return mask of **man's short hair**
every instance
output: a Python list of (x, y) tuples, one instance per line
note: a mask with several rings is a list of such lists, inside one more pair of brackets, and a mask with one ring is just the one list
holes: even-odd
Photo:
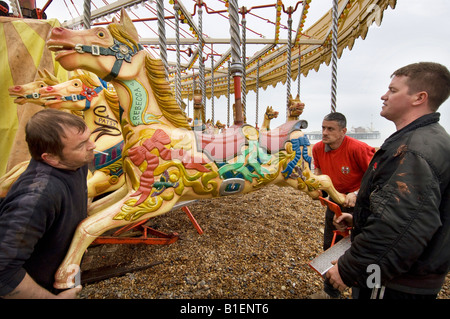
[(67, 127), (72, 127), (78, 130), (79, 134), (83, 132), (87, 129), (87, 125), (81, 117), (74, 115), (70, 113), (53, 109), (45, 109), (34, 114), (30, 119), (25, 127), (26, 139), (29, 151), (33, 159), (39, 161), (43, 161), (41, 156), (44, 152), (62, 157), (64, 146), (61, 139), (62, 137), (66, 138), (65, 129)]
[(347, 124), (346, 118), (342, 113), (336, 112), (332, 112), (325, 116), (324, 119), (326, 121), (334, 121), (338, 123), (338, 125), (341, 129), (346, 128)]
[(394, 72), (391, 77), (396, 76), (407, 76), (406, 84), (408, 85), (409, 89), (408, 93), (413, 94), (422, 91), (426, 91), (428, 94), (428, 99), (429, 105), (432, 111), (437, 111), (439, 107), (450, 95), (450, 72), (446, 67), (438, 63), (430, 62), (421, 62), (410, 64), (399, 69)]

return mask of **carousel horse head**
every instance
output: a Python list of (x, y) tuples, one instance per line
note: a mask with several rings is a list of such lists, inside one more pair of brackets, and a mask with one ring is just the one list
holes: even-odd
[(16, 85), (8, 88), (9, 94), (11, 97), (15, 97), (14, 103), (21, 105), (27, 103), (31, 103), (39, 105), (44, 106), (45, 102), (41, 97), (38, 91), (42, 88), (46, 87), (50, 85), (55, 85), (59, 83), (59, 80), (47, 70), (42, 71), (38, 70), (39, 77), (34, 81), (26, 84), (20, 85)]
[(222, 130), (226, 128), (226, 125), (221, 123), (218, 119), (215, 125), (215, 127), (219, 129), (220, 130)]
[(269, 121), (270, 120), (271, 120), (278, 117), (279, 113), (278, 111), (274, 111), (272, 107), (273, 106), (268, 106), (266, 110), (265, 115)]
[[(106, 28), (102, 27), (76, 31), (58, 27), (53, 29), (47, 42), (48, 48), (56, 53), (55, 59), (67, 70), (82, 69), (92, 72), (104, 80), (120, 86), (123, 91), (118, 93), (124, 99), (136, 101), (142, 97), (141, 105), (148, 107), (139, 109), (140, 115), (129, 114), (129, 109), (124, 109), (122, 120), (134, 127), (139, 125), (144, 126), (151, 122), (157, 122), (176, 127), (189, 128), (186, 117), (174, 98), (169, 84), (165, 78), (165, 69), (161, 60), (153, 58), (138, 42), (138, 34), (131, 20), (122, 8), (120, 23), (115, 19)], [(123, 107), (134, 107), (133, 103), (123, 103)]]
[(48, 86), (41, 88), (39, 91), (41, 98), (45, 100), (45, 106), (48, 107), (58, 109), (66, 109), (76, 111), (85, 111), (89, 109), (92, 101), (100, 96), (104, 89), (107, 89), (107, 83), (89, 72), (79, 70), (75, 70), (74, 75), (70, 80), (56, 85)]
[(123, 79), (131, 79), (138, 71), (136, 68), (137, 64), (131, 64), (131, 59), (144, 59), (143, 48), (138, 42), (138, 34), (131, 20), (123, 9), (120, 23), (114, 18), (112, 23), (106, 27), (98, 27), (86, 30), (69, 30), (61, 27), (53, 28), (49, 39), (46, 44), (50, 50), (57, 52), (55, 59), (67, 70), (71, 71), (79, 68), (93, 72), (106, 81), (110, 81), (119, 76)]
[(305, 105), (299, 98), (299, 97), (298, 93), (295, 99), (290, 95), (288, 106), (288, 109), (289, 117), (296, 117), (300, 116), (303, 112)]

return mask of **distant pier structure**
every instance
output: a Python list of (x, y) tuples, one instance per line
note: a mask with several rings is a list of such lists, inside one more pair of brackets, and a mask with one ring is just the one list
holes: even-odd
[[(353, 128), (346, 133), (346, 135), (354, 138), (360, 140), (375, 139), (379, 139), (381, 136), (380, 132), (375, 130), (362, 127), (356, 127), (358, 128)], [(322, 138), (322, 132), (320, 131), (314, 131), (312, 132), (305, 132), (309, 140), (321, 140)]]

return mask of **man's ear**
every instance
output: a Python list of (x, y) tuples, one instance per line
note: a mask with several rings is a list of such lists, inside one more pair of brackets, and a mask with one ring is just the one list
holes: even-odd
[(44, 162), (52, 166), (56, 166), (59, 164), (60, 160), (59, 156), (48, 153), (43, 153), (41, 156)]
[(419, 105), (423, 104), (423, 103), (428, 101), (428, 93), (426, 91), (422, 91), (415, 94), (413, 95), (415, 96), (414, 98), (413, 105)]

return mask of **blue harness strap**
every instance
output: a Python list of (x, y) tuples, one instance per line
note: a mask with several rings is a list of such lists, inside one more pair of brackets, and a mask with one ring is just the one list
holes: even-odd
[[(87, 110), (90, 108), (91, 104), (91, 102), (87, 95), (88, 95), (90, 93), (87, 91), (84, 92), (86, 95), (78, 94), (73, 94), (69, 96), (64, 96), (60, 99), (63, 101), (77, 101), (86, 100), (85, 110)], [(102, 86), (97, 86), (93, 91), (98, 94), (105, 88)]]

